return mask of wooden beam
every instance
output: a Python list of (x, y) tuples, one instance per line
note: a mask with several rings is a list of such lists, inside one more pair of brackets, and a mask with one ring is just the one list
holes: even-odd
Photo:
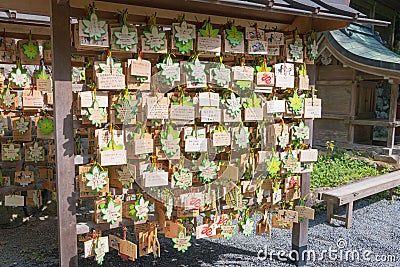
[[(397, 101), (399, 92), (399, 82), (398, 80), (394, 80), (392, 84), (391, 91), (390, 103), (389, 118), (389, 122), (396, 122), (397, 105)], [(395, 139), (395, 128), (394, 126), (390, 126), (389, 128), (388, 126), (388, 133), (387, 146), (388, 148), (392, 148), (394, 147)]]
[(349, 120), (349, 123), (355, 125), (374, 126), (393, 127), (399, 127), (400, 122), (398, 121), (391, 122), (386, 119), (377, 119), (373, 118), (371, 119), (353, 119)]
[(32, 39), (37, 40), (45, 40), (50, 39), (51, 31), (50, 33), (50, 28), (47, 26), (37, 26), (22, 24), (18, 24), (6, 23), (0, 22), (0, 29), (6, 29), (6, 37), (16, 38), (19, 39), (27, 39), (28, 37), (29, 31), (31, 31), (32, 35)]
[(0, 10), (15, 10), (18, 12), (33, 14), (44, 15), (50, 15), (50, 4), (48, 0), (38, 0), (30, 1), (22, 0), (18, 1), (14, 0), (1, 0), (0, 3)]
[(330, 80), (332, 81), (326, 80), (319, 80), (315, 83), (318, 85), (322, 85), (335, 86), (346, 86), (354, 84), (352, 80)]
[[(100, 18), (109, 17), (115, 18), (115, 13), (119, 10), (127, 9), (129, 14), (128, 21), (137, 20), (141, 22), (146, 18), (157, 13), (157, 23), (163, 24), (163, 21), (169, 24), (176, 18), (184, 13), (186, 21), (191, 22), (201, 22), (211, 16), (211, 21), (212, 23), (224, 25), (227, 21), (227, 16), (222, 15), (211, 15), (208, 13), (203, 13), (199, 12), (197, 13), (188, 11), (184, 12), (183, 11), (160, 8), (149, 7), (131, 4), (133, 5), (103, 1), (95, 1), (95, 3), (97, 10), (96, 12)], [(92, 3), (94, 0), (70, 0), (70, 4), (73, 10), (72, 16), (81, 16), (84, 6)], [(282, 30), (289, 24), (284, 22), (267, 22), (267, 19), (263, 20), (254, 19), (252, 22), (257, 24), (260, 28), (273, 28), (277, 27), (278, 30)], [(235, 24), (242, 26), (249, 26), (249, 19), (237, 18), (232, 16), (235, 20)], [(178, 2), (175, 3), (169, 2), (171, 6), (176, 6)], [(265, 13), (260, 13), (264, 16), (265, 16)], [(217, 13), (221, 14), (222, 11)], [(156, 6), (158, 4), (154, 2)]]
[(13, 186), (1, 187), (0, 190), (0, 194), (12, 193), (24, 191), (31, 190), (39, 190), (43, 189), (43, 183), (33, 183), (26, 186)]
[(81, 234), (85, 234), (91, 232), (92, 230), (93, 229), (98, 230), (105, 231), (117, 228), (121, 228), (125, 226), (132, 226), (134, 225), (146, 223), (148, 221), (153, 222), (157, 221), (158, 218), (156, 214), (149, 214), (147, 220), (133, 221), (135, 220), (123, 218), (121, 222), (118, 222), (114, 224), (106, 223), (96, 224), (95, 222), (91, 221), (85, 222), (81, 222), (76, 225), (77, 233), (77, 235)]
[(60, 267), (73, 266), (78, 266), (76, 227), (76, 210), (74, 194), (74, 179), (75, 175), (74, 154), (74, 135), (73, 130), (72, 103), (73, 99), (72, 94), (71, 65), (70, 36), (70, 23), (69, 4), (61, 5), (57, 4), (57, 0), (51, 0), (51, 21), (53, 65), (54, 97), (55, 134), (57, 187), (58, 234)]

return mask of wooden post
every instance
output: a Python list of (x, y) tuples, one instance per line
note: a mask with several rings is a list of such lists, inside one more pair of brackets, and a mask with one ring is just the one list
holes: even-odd
[[(357, 96), (358, 86), (358, 82), (356, 72), (353, 68), (352, 88), (351, 89), (350, 117), (350, 121), (352, 120), (355, 119), (356, 114), (357, 110), (357, 106), (358, 100)], [(348, 142), (350, 143), (354, 143), (354, 125), (350, 122), (349, 125), (348, 138)]]
[(390, 48), (394, 48), (395, 46), (394, 42), (395, 42), (396, 25), (397, 26), (396, 24), (397, 12), (395, 12), (395, 15), (394, 13), (391, 23), (390, 40), (389, 38), (390, 42)]
[(326, 221), (328, 224), (332, 224), (332, 220), (334, 209), (334, 203), (331, 201), (325, 201), (327, 202), (327, 206)]
[(71, 68), (70, 28), (69, 3), (64, 1), (62, 4), (58, 4), (57, 0), (51, 0), (51, 32), (53, 63), (54, 100), (55, 134), (56, 156), (57, 190), (58, 224), (60, 262), (60, 266), (78, 266), (76, 224), (76, 209), (73, 195), (74, 191), (74, 179), (75, 175), (74, 156), (74, 141), (72, 111), (72, 91)]
[(353, 201), (349, 202), (346, 206), (346, 214), (345, 225), (347, 229), (351, 228), (352, 224), (353, 210)]
[[(299, 223), (294, 223), (292, 231), (292, 250), (297, 252), (296, 253), (292, 253), (291, 258), (295, 260), (297, 266), (306, 266), (306, 258), (303, 257), (304, 251), (308, 250), (307, 249), (308, 243), (308, 218)], [(305, 197), (310, 191), (310, 173), (306, 173), (301, 175), (301, 182), (300, 186), (301, 192), (300, 197)], [(310, 86), (315, 86), (316, 76), (316, 65), (307, 65), (307, 72), (309, 76)], [(312, 146), (313, 130), (313, 119), (305, 119), (305, 125), (309, 127), (310, 131), (310, 139), (305, 141)]]
[(388, 127), (388, 133), (387, 146), (388, 148), (392, 148), (394, 147), (395, 139), (395, 129), (394, 125), (393, 125), (396, 121), (397, 106), (397, 102), (399, 87), (399, 81), (395, 79), (392, 83), (391, 91), (390, 104), (389, 117), (389, 121), (392, 125)]

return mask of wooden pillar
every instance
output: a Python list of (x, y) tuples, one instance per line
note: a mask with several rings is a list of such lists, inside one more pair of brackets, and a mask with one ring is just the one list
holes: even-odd
[(393, 125), (396, 121), (397, 105), (398, 94), (399, 88), (399, 81), (395, 79), (392, 83), (391, 92), (390, 103), (389, 118), (389, 122), (393, 124), (390, 126), (388, 128), (388, 133), (387, 146), (388, 148), (392, 148), (394, 147), (395, 139), (395, 129), (394, 125)]
[(353, 69), (352, 86), (351, 90), (350, 109), (349, 128), (348, 133), (348, 137), (347, 139), (349, 143), (354, 143), (354, 126), (351, 122), (351, 120), (355, 119), (355, 118), (357, 111), (358, 98), (357, 96), (358, 86), (357, 71)]
[(396, 26), (397, 26), (396, 24), (397, 12), (395, 12), (392, 19), (391, 23), (390, 40), (389, 38), (390, 43), (390, 47), (393, 48), (395, 47), (395, 40)]
[[(309, 226), (308, 218), (299, 223), (294, 223), (292, 231), (292, 250), (296, 252), (297, 256), (293, 253), (291, 258), (295, 260), (297, 266), (306, 266), (306, 258), (302, 258), (303, 252), (307, 250), (308, 242), (308, 224)], [(303, 199), (310, 191), (310, 173), (306, 173), (301, 175), (301, 185), (300, 183), (301, 193), (300, 195)], [(307, 65), (307, 72), (309, 76), (310, 86), (315, 86), (316, 76), (316, 65)], [(313, 119), (306, 119), (305, 122), (306, 126), (308, 126), (310, 130), (310, 139), (305, 141), (312, 146), (313, 132)]]
[(69, 5), (68, 1), (63, 1), (51, 0), (51, 33), (53, 62), (54, 100), (55, 134), (56, 158), (57, 188), (58, 228), (60, 262), (60, 266), (78, 266), (76, 224), (76, 208), (73, 195), (74, 191), (74, 179), (75, 175), (74, 156), (74, 141), (72, 111), (72, 91), (71, 68), (70, 26)]

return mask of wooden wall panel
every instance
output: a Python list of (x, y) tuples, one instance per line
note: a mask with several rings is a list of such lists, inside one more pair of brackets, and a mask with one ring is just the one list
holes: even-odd
[(354, 128), (354, 143), (363, 144), (372, 144), (373, 136), (373, 126), (367, 126), (355, 125)]
[(359, 90), (358, 103), (357, 114), (359, 119), (373, 118), (375, 117), (376, 103), (376, 92), (377, 82), (366, 81), (362, 81), (359, 85)]
[(353, 78), (353, 71), (351, 68), (345, 67), (347, 68), (343, 67), (340, 63), (340, 65), (329, 65), (325, 66), (321, 65), (318, 65), (318, 73), (317, 80), (320, 81), (331, 81), (346, 80), (350, 80), (350, 82)]
[(351, 108), (351, 91), (352, 87), (351, 85), (335, 86), (321, 85), (317, 87), (318, 93), (318, 97), (322, 99), (323, 103), (322, 108), (322, 114), (334, 114), (349, 115), (351, 111), (350, 106)]
[(325, 141), (346, 142), (348, 141), (348, 124), (344, 124), (343, 120), (325, 119), (319, 119), (314, 121), (314, 129), (313, 133), (314, 135), (314, 139), (319, 140), (325, 142)]

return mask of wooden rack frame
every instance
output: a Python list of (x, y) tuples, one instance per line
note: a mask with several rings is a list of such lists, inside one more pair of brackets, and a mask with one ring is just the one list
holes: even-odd
[[(78, 266), (77, 233), (81, 231), (84, 226), (76, 224), (76, 201), (74, 183), (75, 174), (74, 155), (74, 144), (72, 107), (71, 72), (71, 56), (74, 51), (71, 47), (70, 33), (70, 17), (84, 17), (84, 5), (93, 2), (88, 0), (81, 1), (75, 0), (47, 0), (25, 1), (3, 0), (0, 4), (0, 9), (14, 9), (19, 11), (50, 16), (50, 29), (45, 26), (29, 26), (18, 24), (0, 22), (0, 29), (11, 24), (16, 37), (32, 28), (33, 37), (41, 37), (41, 39), (51, 36), (53, 60), (54, 106), (56, 158), (58, 225), (60, 260), (60, 266)], [(249, 20), (265, 27), (281, 30), (292, 30), (296, 29), (300, 32), (306, 32), (311, 30), (322, 31), (331, 30), (346, 27), (350, 21), (358, 20), (358, 16), (344, 13), (334, 7), (329, 12), (320, 12), (320, 8), (316, 9), (298, 4), (296, 8), (279, 6), (274, 9), (274, 1), (250, 1), (255, 6), (263, 5), (266, 7), (248, 7), (244, 4), (239, 6), (243, 11), (248, 9), (248, 13), (244, 12), (238, 17), (238, 7), (228, 6), (222, 10), (214, 11), (210, 15), (205, 11), (201, 14), (186, 10), (168, 9), (169, 4), (175, 7), (181, 4), (168, 1), (160, 1), (163, 7), (154, 7), (156, 1), (95, 1), (99, 17), (105, 18), (115, 17), (111, 12), (128, 8), (128, 12), (133, 15), (134, 19), (144, 23), (147, 17), (156, 11), (161, 23), (169, 23), (180, 14), (185, 13), (188, 21), (200, 21), (211, 15), (213, 23), (225, 24), (228, 16), (234, 18), (236, 23), (247, 25)], [(308, 239), (308, 219), (299, 223), (295, 223), (292, 232), (292, 248), (300, 255), (307, 249)], [(310, 187), (310, 173), (302, 174), (301, 185), (301, 198), (308, 194)], [(315, 65), (310, 65), (306, 67), (310, 78), (310, 85), (315, 85)], [(359, 21), (369, 22), (385, 26), (389, 23), (368, 19), (363, 16)], [(305, 122), (310, 128), (312, 134), (313, 120), (309, 119)], [(296, 262), (298, 266), (303, 266), (307, 263), (302, 259)], [(215, 5), (222, 4), (217, 1), (208, 3)], [(345, 2), (340, 0), (326, 2)]]

